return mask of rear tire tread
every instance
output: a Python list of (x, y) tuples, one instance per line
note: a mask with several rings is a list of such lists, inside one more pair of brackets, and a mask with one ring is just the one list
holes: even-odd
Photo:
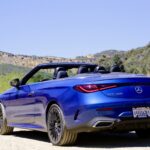
[[(55, 108), (57, 108), (58, 112), (60, 112), (60, 117), (62, 120), (62, 129), (63, 127), (62, 131), (63, 129), (61, 137), (59, 141), (55, 143), (56, 142), (51, 141), (53, 145), (62, 146), (69, 145), (73, 145), (75, 142), (77, 138), (77, 133), (73, 131), (67, 129), (66, 127), (64, 118), (63, 113), (59, 106), (55, 104), (52, 104), (50, 108), (50, 109)], [(50, 111), (47, 112), (50, 113)], [(49, 117), (49, 114), (48, 115)]]
[(71, 131), (66, 131), (68, 130), (64, 131), (64, 135), (59, 144), (57, 144), (62, 146), (65, 145), (70, 145), (74, 144), (77, 138), (77, 134)]
[(0, 129), (0, 135), (8, 135), (12, 133), (14, 128), (12, 127), (7, 126), (7, 121), (4, 115), (4, 108), (2, 104), (0, 102), (0, 107), (3, 117), (3, 123)]

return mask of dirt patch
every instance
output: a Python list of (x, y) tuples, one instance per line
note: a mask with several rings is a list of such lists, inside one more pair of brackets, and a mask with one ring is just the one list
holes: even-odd
[(52, 145), (49, 141), (47, 134), (45, 133), (38, 132), (25, 130), (15, 129), (15, 132), (11, 135), (4, 136), (0, 136), (0, 141), (1, 147), (0, 145), (0, 150), (49, 150), (85, 150), (83, 149), (90, 150), (97, 149), (102, 150), (107, 149), (111, 149), (116, 150), (114, 149), (121, 150), (150, 150), (150, 139), (139, 139), (134, 133), (126, 134), (80, 134), (78, 138), (77, 142), (74, 146), (68, 147), (64, 147), (52, 146)]

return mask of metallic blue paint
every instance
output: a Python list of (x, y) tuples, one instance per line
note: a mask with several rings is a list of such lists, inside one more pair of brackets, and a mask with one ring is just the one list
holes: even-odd
[[(47, 132), (46, 118), (46, 114), (48, 106), (51, 102), (57, 103), (61, 108), (64, 114), (66, 125), (68, 129), (76, 129), (81, 126), (88, 125), (92, 128), (95, 121), (110, 121), (112, 122), (124, 118), (133, 118), (132, 107), (138, 107), (143, 106), (145, 107), (150, 106), (150, 85), (144, 85), (150, 82), (150, 78), (142, 75), (137, 75), (122, 73), (112, 73), (106, 74), (92, 73), (90, 74), (84, 74), (62, 79), (40, 82), (32, 84), (24, 85), (20, 86), (19, 89), (15, 88), (12, 88), (0, 95), (0, 99), (5, 108), (7, 121), (9, 126), (38, 130)], [(78, 85), (87, 84), (112, 84), (110, 83), (117, 84), (124, 83), (133, 85), (128, 85), (106, 90), (90, 93), (83, 93), (75, 90), (74, 86)], [(138, 83), (143, 85), (140, 85), (143, 90), (143, 93), (139, 94), (135, 92), (135, 87)], [(107, 110), (105, 110), (102, 108), (112, 108)]]

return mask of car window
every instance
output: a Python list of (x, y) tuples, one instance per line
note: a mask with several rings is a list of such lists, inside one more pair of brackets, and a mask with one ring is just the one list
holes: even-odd
[(26, 84), (29, 84), (39, 82), (47, 81), (48, 80), (52, 80), (53, 78), (54, 69), (41, 69), (33, 75), (27, 82)]
[(75, 68), (71, 68), (73, 69), (68, 69), (67, 73), (68, 71), (68, 76), (75, 76), (77, 74), (77, 70), (79, 69)]
[[(54, 68), (49, 68), (51, 69), (41, 69), (37, 72), (31, 77), (30, 77), (26, 83), (27, 84), (36, 83), (37, 82), (41, 82), (49, 80), (52, 80), (53, 78), (54, 72)], [(77, 68), (71, 68), (73, 69), (69, 69), (67, 70), (68, 76), (73, 76), (77, 74)]]

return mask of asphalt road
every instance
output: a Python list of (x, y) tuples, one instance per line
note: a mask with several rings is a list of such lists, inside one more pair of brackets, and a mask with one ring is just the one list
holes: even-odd
[(62, 147), (54, 146), (49, 142), (48, 137), (46, 133), (44, 133), (33, 131), (22, 130), (16, 129), (14, 133), (11, 135), (4, 136), (0, 136), (0, 150), (85, 150), (83, 149), (90, 150), (97, 149), (102, 150), (107, 149), (120, 150), (150, 150), (150, 139), (139, 139), (134, 133), (124, 134), (80, 134), (80, 135), (75, 146), (67, 147)]

